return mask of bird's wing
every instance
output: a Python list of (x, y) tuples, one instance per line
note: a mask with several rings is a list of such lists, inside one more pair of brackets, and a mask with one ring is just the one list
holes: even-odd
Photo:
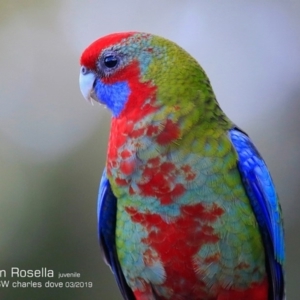
[(104, 170), (101, 180), (99, 189), (98, 202), (98, 229), (100, 244), (100, 246), (103, 252), (106, 262), (110, 267), (117, 281), (120, 290), (125, 300), (135, 300), (135, 298), (132, 291), (127, 284), (120, 266), (117, 255), (115, 237), (116, 219), (117, 203), (117, 199), (113, 193), (108, 179), (106, 175), (106, 170)]
[(280, 300), (284, 299), (284, 281), (283, 264), (285, 260), (284, 235), (281, 212), (277, 194), (270, 174), (264, 161), (247, 135), (237, 129), (233, 129), (229, 131), (229, 136), (238, 156), (238, 166), (247, 194), (249, 198), (261, 232), (265, 248), (266, 256), (267, 269), (270, 279), (271, 300)]

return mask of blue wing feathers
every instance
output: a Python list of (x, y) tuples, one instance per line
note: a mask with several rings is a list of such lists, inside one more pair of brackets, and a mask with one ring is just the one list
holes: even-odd
[(106, 170), (104, 170), (101, 180), (99, 189), (98, 202), (98, 230), (100, 245), (104, 255), (106, 263), (109, 265), (115, 277), (121, 292), (125, 300), (135, 300), (135, 298), (132, 291), (127, 284), (120, 266), (117, 255), (115, 240), (116, 217), (117, 205), (117, 199), (114, 195), (110, 186), (109, 181), (106, 176)]
[(284, 299), (284, 281), (283, 264), (285, 260), (284, 237), (283, 227), (281, 215), (281, 211), (274, 185), (270, 174), (264, 161), (247, 135), (236, 129), (232, 129), (229, 133), (230, 138), (238, 156), (238, 166), (244, 185), (252, 206), (258, 224), (262, 234), (263, 243), (264, 241), (267, 263), (267, 269), (271, 280), (272, 290), (272, 300), (280, 300)]

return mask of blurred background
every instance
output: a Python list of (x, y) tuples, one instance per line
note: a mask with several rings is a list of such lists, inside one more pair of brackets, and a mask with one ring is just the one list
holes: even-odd
[[(98, 105), (92, 106), (83, 100), (78, 87), (79, 57), (84, 48), (100, 36), (113, 32), (133, 30), (151, 32), (168, 38), (178, 43), (195, 57), (207, 72), (221, 106), (228, 116), (250, 135), (265, 159), (271, 171), (281, 199), (285, 221), (287, 252), (287, 291), (289, 300), (299, 299), (300, 239), (300, 200), (300, 161), (299, 157), (300, 141), (300, 1), (195, 1), (180, 1), (96, 0), (82, 1), (60, 0), (45, 1), (35, 0), (0, 0), (0, 207), (0, 268), (9, 271), (12, 266), (27, 269), (39, 269), (44, 266), (58, 273), (77, 272), (81, 274), (80, 281), (93, 282), (93, 288), (70, 289), (0, 288), (0, 299), (121, 299), (120, 295), (109, 269), (102, 261), (98, 245), (96, 221), (96, 200), (99, 181), (105, 161), (110, 115), (108, 111)], [(33, 281), (46, 281), (42, 278)]]

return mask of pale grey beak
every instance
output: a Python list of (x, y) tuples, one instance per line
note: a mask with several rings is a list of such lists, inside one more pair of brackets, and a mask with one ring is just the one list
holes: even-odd
[(80, 90), (83, 96), (88, 102), (92, 103), (92, 99), (94, 99), (94, 88), (93, 90), (94, 83), (96, 79), (96, 74), (95, 76), (94, 72), (88, 70), (86, 67), (82, 66), (80, 70), (80, 74), (79, 79)]

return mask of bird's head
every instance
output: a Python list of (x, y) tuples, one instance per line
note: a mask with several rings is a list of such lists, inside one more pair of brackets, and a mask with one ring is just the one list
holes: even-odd
[[(153, 105), (159, 106), (186, 98), (187, 93), (192, 100), (199, 91), (199, 84), (201, 80), (208, 80), (204, 72), (195, 60), (186, 52), (176, 44), (166, 39), (151, 34), (136, 32), (119, 33), (111, 34), (101, 38), (92, 43), (83, 53), (80, 61), (81, 65), (80, 74), (80, 88), (84, 98), (90, 101), (94, 100), (104, 104), (110, 109), (115, 117), (117, 117), (124, 112), (125, 108), (129, 109), (143, 109), (146, 103)], [(156, 101), (152, 101), (154, 97)]]

